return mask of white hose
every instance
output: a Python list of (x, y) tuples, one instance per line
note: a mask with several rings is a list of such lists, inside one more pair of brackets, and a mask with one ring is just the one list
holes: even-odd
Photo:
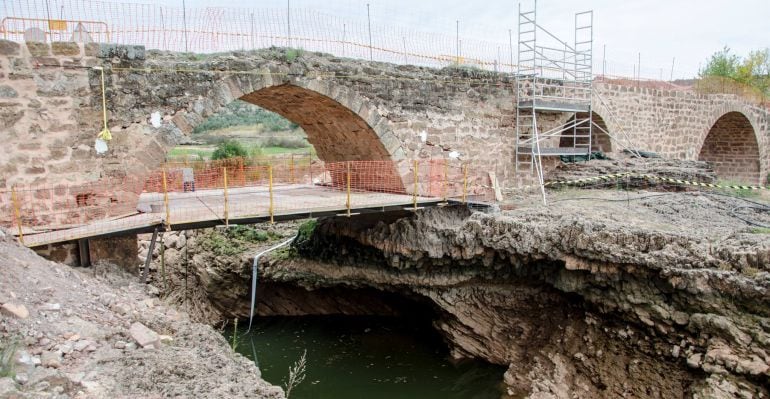
[(250, 331), (252, 324), (255, 308), (257, 278), (258, 264), (260, 257), (270, 252), (287, 245), (296, 239), (297, 235), (287, 240), (261, 252), (256, 255), (253, 261), (252, 277), (251, 294), (251, 303), (250, 312), (249, 325), (248, 329), (246, 333)]

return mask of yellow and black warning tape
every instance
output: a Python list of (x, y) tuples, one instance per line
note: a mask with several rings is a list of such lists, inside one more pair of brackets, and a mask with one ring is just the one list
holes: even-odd
[[(572, 180), (550, 181), (543, 184), (544, 187), (563, 185), (577, 185), (587, 183), (602, 181), (609, 181), (625, 177), (646, 179), (682, 185), (688, 185), (696, 187), (700, 187), (721, 189), (744, 190), (770, 190), (770, 187), (749, 185), (723, 185), (711, 183), (696, 182), (653, 175), (629, 172), (624, 173), (610, 174), (583, 178)], [(506, 192), (513, 192), (539, 188), (539, 184), (525, 186), (500, 190)]]

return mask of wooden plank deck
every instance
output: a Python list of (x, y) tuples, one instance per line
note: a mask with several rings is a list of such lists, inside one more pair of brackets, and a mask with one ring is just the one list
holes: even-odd
[[(266, 187), (245, 187), (228, 189), (227, 214), (225, 214), (225, 198), (223, 190), (204, 190), (193, 192), (169, 194), (169, 224), (172, 230), (200, 228), (226, 224), (253, 223), (270, 220), (270, 193)], [(34, 247), (89, 238), (147, 232), (164, 225), (166, 214), (163, 195), (156, 193), (141, 194), (136, 213), (122, 218), (94, 222), (86, 225), (28, 235), (24, 235), (24, 245)], [(273, 217), (278, 221), (347, 213), (347, 192), (325, 187), (306, 185), (276, 186), (273, 191)], [(401, 210), (412, 207), (414, 198), (410, 195), (374, 192), (351, 192), (351, 213)], [(439, 198), (417, 197), (418, 207), (435, 206), (441, 202)]]

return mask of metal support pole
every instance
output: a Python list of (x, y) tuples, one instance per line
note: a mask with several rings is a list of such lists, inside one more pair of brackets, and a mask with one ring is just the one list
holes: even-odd
[(291, 34), (290, 13), (290, 0), (287, 0), (287, 38), (288, 46), (290, 49), (292, 44), (291, 41)]
[(351, 162), (349, 161), (345, 164), (347, 164), (347, 172), (346, 177), (347, 181), (346, 186), (347, 184), (347, 196), (346, 200), (347, 216), (350, 217), (351, 215), (351, 165), (350, 167)]
[(17, 192), (14, 186), (12, 189), (12, 199), (17, 226), (18, 228), (19, 240), (22, 245), (24, 245), (24, 241), (22, 221), (21, 217), (20, 206), (18, 199)]
[(463, 166), (463, 184), (462, 201), (463, 203), (467, 203), (467, 176), (468, 172), (467, 168), (467, 164)]
[(638, 89), (640, 87), (641, 71), (641, 53), (638, 53), (638, 58), (637, 77), (637, 85)]
[(290, 184), (294, 184), (295, 180), (294, 163), (294, 154), (292, 153), (291, 152), (290, 157), (289, 171), (290, 173)]
[(227, 168), (223, 166), (222, 171), (223, 175), (224, 197), (224, 216), (225, 226), (229, 226), (229, 211), (228, 204), (229, 206), (228, 195), (228, 185)]
[[(164, 291), (163, 292), (167, 294), (168, 292), (167, 278), (165, 268), (165, 245), (163, 244), (160, 247), (160, 259), (161, 275), (162, 275)], [(161, 242), (163, 243), (163, 236), (161, 232)], [(149, 255), (151, 256), (151, 252)]]
[(273, 185), (273, 171), (271, 163), (268, 167), (269, 181), (269, 209), (270, 223), (273, 224), (274, 222), (274, 208)]
[(251, 32), (251, 50), (255, 50), (256, 49), (255, 38), (254, 19), (254, 14), (252, 13), (250, 14)]
[(186, 20), (186, 7), (185, 0), (182, 0), (183, 10), (183, 22), (184, 36), (185, 48), (185, 52), (189, 52), (188, 45), (188, 36)]
[(167, 187), (167, 175), (165, 167), (162, 171), (162, 178), (164, 197), (164, 204), (166, 216), (165, 224), (166, 228), (166, 231), (170, 231), (171, 229), (170, 212), (169, 199)]
[(512, 31), (513, 30), (509, 29), (509, 45), (510, 59), (511, 69), (511, 73), (515, 73), (514, 64), (513, 50), (512, 41)]
[(91, 265), (90, 252), (90, 243), (88, 238), (83, 238), (78, 240), (79, 258), (79, 262), (81, 267), (87, 267)]
[(457, 47), (456, 53), (457, 51), (456, 58), (456, 62), (459, 66), (460, 62), (460, 56), (459, 27), (459, 20), (457, 20), (456, 23), (456, 49)]
[(404, 54), (404, 63), (407, 64), (408, 64), (407, 53), (406, 41), (405, 37), (402, 37)]
[(417, 209), (417, 203), (418, 181), (418, 161), (414, 159), (413, 164), (413, 210), (416, 211)]
[(444, 168), (444, 177), (442, 187), (442, 193), (443, 203), (445, 204), (447, 203), (448, 193), (448, 161), (445, 157), (443, 164)]
[(670, 76), (670, 82), (673, 82), (673, 77), (675, 62), (676, 58), (674, 57), (672, 60), (672, 64)]
[(603, 49), (602, 66), (602, 76), (604, 80), (606, 76), (606, 45), (607, 44), (603, 45)]
[(308, 155), (308, 162), (309, 180), (309, 184), (313, 185), (313, 179), (312, 160), (312, 151), (309, 150)]
[(368, 27), (369, 43), (370, 61), (373, 61), (373, 56), (372, 37), (371, 28), (370, 9), (370, 5), (371, 4), (367, 3), (367, 13)]
[(143, 270), (141, 282), (146, 284), (148, 276), (150, 264), (152, 259), (153, 254), (159, 232), (159, 229), (156, 227), (154, 230), (148, 249), (148, 253), (145, 262)]

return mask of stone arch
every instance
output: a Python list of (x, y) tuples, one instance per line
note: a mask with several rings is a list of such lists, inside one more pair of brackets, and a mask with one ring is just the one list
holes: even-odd
[[(308, 140), (314, 147), (319, 158), (326, 163), (353, 161), (380, 161), (360, 167), (368, 170), (357, 175), (354, 163), (351, 184), (359, 189), (395, 192), (406, 192), (399, 163), (395, 162), (404, 158), (402, 143), (393, 133), (386, 118), (382, 117), (377, 108), (361, 95), (329, 79), (288, 78), (274, 80), (271, 74), (231, 76), (216, 82), (214, 89), (216, 101), (212, 101), (187, 115), (182, 123), (189, 122), (186, 130), (190, 131), (207, 117), (234, 100), (239, 99), (276, 113), (297, 124), (305, 131)], [(332, 173), (334, 182), (342, 178)]]
[(365, 160), (378, 161), (403, 159), (405, 154), (402, 148), (402, 142), (393, 133), (386, 118), (381, 115), (375, 105), (358, 93), (330, 79), (291, 78), (275, 80), (270, 75), (263, 77), (247, 76), (233, 76), (223, 80), (225, 96), (230, 99), (219, 106), (224, 106), (228, 102), (238, 98), (276, 113), (301, 126), (316, 149), (320, 158), (327, 162)]
[[(605, 153), (609, 153), (613, 151), (613, 147), (610, 137), (594, 126), (591, 130), (591, 151), (600, 151)], [(572, 147), (573, 141), (577, 141), (578, 144), (586, 144), (587, 138), (582, 137), (574, 138), (572, 135), (573, 130), (569, 130), (562, 133), (566, 136), (561, 137), (559, 145), (561, 147)], [(595, 112), (592, 112), (592, 119), (593, 123), (605, 131), (609, 132), (609, 129), (603, 118)], [(576, 116), (578, 120), (589, 118), (587, 112), (579, 112), (574, 116), (570, 117), (565, 124), (565, 126), (573, 124)]]
[(761, 184), (761, 166), (760, 149), (756, 130), (750, 119), (742, 112), (733, 110), (725, 113), (714, 121), (703, 140), (698, 156), (698, 160), (709, 162), (713, 167), (718, 177), (753, 184)]
[(391, 156), (374, 130), (364, 119), (355, 112), (336, 101), (315, 91), (290, 84), (283, 84), (264, 88), (241, 96), (240, 99), (276, 113), (297, 124), (306, 132), (309, 141), (315, 148), (319, 158), (327, 162), (335, 162), (359, 160), (374, 161), (382, 161), (391, 160)]

